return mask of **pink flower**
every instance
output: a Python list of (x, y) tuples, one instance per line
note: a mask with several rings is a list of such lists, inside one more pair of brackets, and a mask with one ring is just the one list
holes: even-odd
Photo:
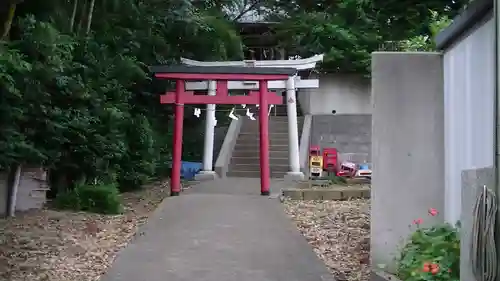
[(428, 212), (431, 216), (435, 216), (439, 214), (438, 210), (434, 208), (430, 208)]
[(421, 218), (417, 218), (419, 219), (415, 219), (413, 222), (413, 224), (418, 225), (422, 224), (423, 223), (423, 219)]

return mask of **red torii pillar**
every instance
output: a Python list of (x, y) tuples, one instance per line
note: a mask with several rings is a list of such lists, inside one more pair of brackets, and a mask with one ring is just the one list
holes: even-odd
[[(282, 104), (282, 97), (268, 91), (268, 80), (285, 80), (296, 74), (297, 70), (293, 68), (267, 68), (245, 67), (218, 67), (172, 66), (153, 66), (149, 69), (154, 73), (156, 78), (176, 80), (176, 92), (168, 92), (159, 99), (162, 104), (175, 104), (175, 115), (171, 183), (171, 196), (179, 196), (181, 189), (180, 179), (184, 109), (184, 104), (259, 104), (260, 156), (261, 180), (261, 195), (270, 195), (269, 141), (268, 136), (268, 114), (267, 110), (269, 104)], [(195, 95), (190, 91), (185, 91), (185, 84), (186, 80), (213, 80), (217, 82), (216, 96), (200, 95)], [(228, 85), (229, 80), (242, 81), (259, 81), (259, 92), (252, 91), (246, 96), (229, 96)]]

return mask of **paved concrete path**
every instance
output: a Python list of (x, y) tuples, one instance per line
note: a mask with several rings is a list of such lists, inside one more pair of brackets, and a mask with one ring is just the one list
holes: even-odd
[[(334, 281), (323, 263), (316, 256), (309, 245), (284, 212), (279, 200), (260, 196), (259, 179), (230, 178), (221, 180), (199, 184), (184, 192), (178, 197), (167, 198), (140, 231), (140, 235), (121, 252), (108, 272), (100, 281)], [(272, 192), (278, 192), (283, 182), (273, 182)]]

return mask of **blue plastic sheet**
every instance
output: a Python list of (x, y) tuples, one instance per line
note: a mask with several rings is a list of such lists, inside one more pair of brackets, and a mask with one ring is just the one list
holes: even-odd
[(360, 167), (359, 170), (369, 170), (369, 165), (367, 164), (362, 164), (358, 166)]
[(181, 161), (181, 178), (188, 180), (192, 180), (199, 171), (202, 170), (202, 163), (198, 162), (191, 162)]

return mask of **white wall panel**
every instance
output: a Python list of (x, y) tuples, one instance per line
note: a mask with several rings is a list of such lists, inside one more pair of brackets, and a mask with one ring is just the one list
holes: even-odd
[(460, 219), (461, 201), (461, 170), (491, 167), (494, 163), (494, 75), (494, 21), (490, 20), (484, 24), (444, 53), (445, 132), (445, 217), (447, 221), (453, 223)]

